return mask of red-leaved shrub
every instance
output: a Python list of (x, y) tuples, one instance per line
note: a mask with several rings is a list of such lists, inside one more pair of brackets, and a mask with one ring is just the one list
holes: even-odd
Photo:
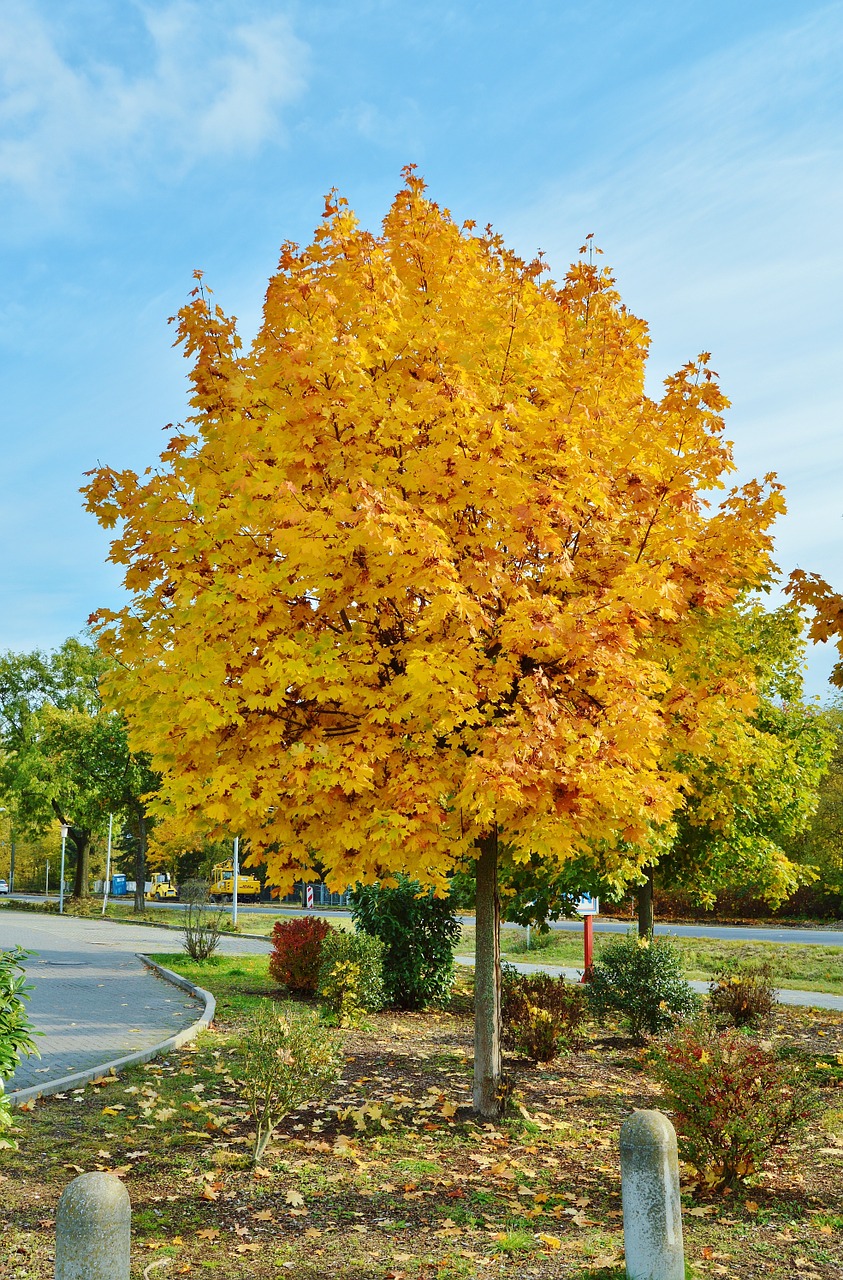
[(819, 1094), (809, 1086), (804, 1061), (779, 1056), (772, 1046), (734, 1028), (719, 1030), (712, 1022), (702, 1019), (674, 1030), (670, 1038), (655, 1045), (649, 1054), (656, 1078), (665, 1088), (665, 1104), (673, 1111), (680, 1155), (697, 1170), (703, 1185), (717, 1189), (731, 1187), (758, 1173), (771, 1151), (815, 1117), (820, 1106)]
[(321, 959), (322, 943), (327, 934), (332, 931), (332, 926), (323, 918), (307, 916), (276, 922), (272, 936), (273, 947), (269, 962), (269, 971), (271, 978), (290, 991), (315, 994)]

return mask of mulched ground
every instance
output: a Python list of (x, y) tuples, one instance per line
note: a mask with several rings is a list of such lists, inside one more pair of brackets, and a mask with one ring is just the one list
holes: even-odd
[[(133, 1205), (133, 1277), (219, 1274), (260, 1280), (289, 1274), (299, 1279), (454, 1280), (497, 1275), (551, 1279), (623, 1275), (617, 1139), (621, 1121), (632, 1109), (659, 1106), (659, 1089), (647, 1074), (642, 1052), (615, 1029), (596, 1029), (571, 1057), (540, 1068), (510, 1057), (514, 1104), (504, 1121), (480, 1124), (470, 1110), (471, 1026), (464, 1012), (373, 1016), (370, 1031), (346, 1033), (344, 1079), (329, 1101), (289, 1116), (257, 1170), (250, 1167), (251, 1124), (239, 1090), (234, 1042), (243, 1012), (221, 1004), (219, 1023), (195, 1048), (62, 1098), (45, 1101), (21, 1118), (19, 1152), (0, 1153), (0, 1276), (47, 1280), (53, 1275), (53, 1221), (58, 1194), (76, 1172), (96, 1168), (115, 1170), (126, 1183)], [(686, 1254), (698, 1276), (841, 1279), (843, 1270), (843, 1014), (782, 1009), (774, 1032), (790, 1049), (811, 1053), (827, 1109), (825, 1127), (806, 1134), (790, 1149), (776, 1151), (757, 1184), (730, 1197), (685, 1198)]]

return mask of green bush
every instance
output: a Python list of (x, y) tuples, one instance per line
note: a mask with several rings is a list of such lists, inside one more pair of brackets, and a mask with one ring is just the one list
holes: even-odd
[(270, 1002), (259, 1006), (251, 1017), (248, 1030), (240, 1044), (241, 1074), (242, 1086), (255, 1126), (254, 1163), (258, 1163), (277, 1126), (284, 1117), (305, 1102), (326, 1096), (339, 1077), (343, 1058), (339, 1040), (312, 1013), (299, 1009), (278, 1010)]
[(321, 961), (318, 979), (318, 993), (335, 1017), (339, 1026), (350, 1026), (358, 1024), (365, 1011), (376, 1011), (384, 1006), (383, 976), (383, 945), (380, 939), (361, 933), (351, 933), (335, 930), (326, 936), (322, 944)]
[(566, 982), (563, 976), (553, 977), (547, 974), (523, 975), (509, 965), (502, 965), (502, 1036), (504, 1047), (520, 1053), (534, 1062), (547, 1062), (569, 1050), (575, 1041), (586, 1010), (586, 997), (583, 987)]
[(450, 899), (437, 897), (418, 883), (400, 875), (396, 888), (380, 885), (358, 886), (352, 898), (352, 912), (356, 928), (363, 933), (381, 939), (384, 948), (383, 963), (384, 998), (387, 1006), (396, 1009), (417, 1009), (446, 1002), (452, 987), (454, 974), (453, 947), (460, 934), (460, 926)]
[(759, 1172), (768, 1153), (817, 1114), (820, 1105), (817, 1092), (809, 1086), (805, 1066), (798, 1061), (779, 1058), (770, 1046), (735, 1028), (719, 1030), (710, 1019), (701, 1019), (678, 1028), (668, 1040), (657, 1045), (649, 1052), (654, 1074), (666, 1091), (665, 1103), (673, 1112), (681, 1157), (696, 1169), (704, 1185), (719, 1189), (730, 1187)]
[(722, 969), (712, 981), (709, 988), (708, 1003), (710, 1011), (718, 1025), (759, 1027), (770, 1020), (777, 1003), (772, 966), (769, 962), (753, 966), (733, 964)]
[(7, 1135), (12, 1126), (11, 1111), (8, 1100), (4, 1095), (4, 1083), (13, 1076), (21, 1057), (38, 1055), (26, 1009), (26, 1004), (31, 988), (27, 986), (23, 963), (28, 953), (16, 947), (16, 950), (0, 951), (0, 1148), (14, 1148), (17, 1144)]
[(699, 1007), (699, 999), (682, 976), (679, 953), (669, 938), (642, 939), (633, 933), (608, 943), (604, 948), (599, 961), (593, 965), (588, 990), (588, 1004), (600, 1019), (611, 1013), (619, 1014), (633, 1037), (639, 1040), (646, 1034), (657, 1035), (669, 1030), (677, 1021), (693, 1014)]

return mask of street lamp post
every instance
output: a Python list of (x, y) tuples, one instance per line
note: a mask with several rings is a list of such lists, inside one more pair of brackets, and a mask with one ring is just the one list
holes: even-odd
[(232, 907), (232, 923), (235, 928), (237, 926), (238, 906), (239, 868), (239, 836), (234, 837), (233, 864), (233, 884)]
[[(15, 841), (13, 824), (11, 814), (9, 814), (10, 860), (9, 883), (9, 892), (14, 894), (15, 855)], [(0, 813), (10, 813), (6, 807), (0, 807)]]
[(111, 871), (112, 844), (113, 822), (113, 813), (109, 813), (109, 820), (107, 849), (107, 862), (103, 901), (102, 914), (104, 916), (106, 912), (109, 891), (110, 887)]
[(59, 913), (63, 913), (64, 891), (65, 869), (65, 860), (66, 840), (69, 829), (68, 824), (61, 824), (61, 831), (62, 842), (61, 847), (61, 864), (59, 894)]

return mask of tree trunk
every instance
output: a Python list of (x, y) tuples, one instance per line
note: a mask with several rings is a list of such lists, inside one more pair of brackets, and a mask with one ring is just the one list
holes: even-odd
[(653, 900), (654, 878), (655, 867), (651, 866), (646, 869), (647, 879), (644, 885), (638, 887), (636, 893), (639, 937), (649, 939), (653, 936), (654, 926), (654, 904)]
[(497, 874), (498, 853), (496, 828), (477, 841), (480, 852), (476, 866), (475, 1026), (474, 1076), (473, 1097), (474, 1109), (484, 1116), (494, 1118), (500, 1114), (502, 1103), (501, 1032), (500, 913)]
[(71, 896), (77, 899), (89, 897), (90, 854), (90, 830), (72, 827), (69, 833), (69, 838), (74, 844), (76, 851), (76, 859), (73, 891)]
[(134, 912), (143, 912), (145, 905), (146, 853), (147, 843), (146, 816), (142, 807), (137, 810), (138, 836), (135, 850), (134, 871), (135, 884), (134, 901)]

